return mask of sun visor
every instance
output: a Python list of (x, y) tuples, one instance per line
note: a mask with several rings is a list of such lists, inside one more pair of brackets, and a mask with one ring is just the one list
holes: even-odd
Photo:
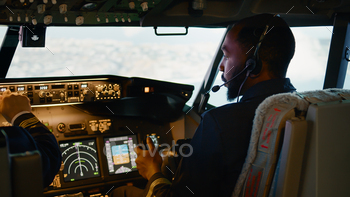
[(24, 47), (45, 47), (45, 41), (46, 27), (42, 26), (22, 26), (20, 27), (19, 36), (19, 41), (21, 42), (21, 46)]

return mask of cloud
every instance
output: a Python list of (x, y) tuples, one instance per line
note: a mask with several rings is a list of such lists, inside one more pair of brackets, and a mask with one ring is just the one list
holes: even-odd
[(144, 43), (140, 44), (124, 41), (118, 41), (110, 39), (99, 40), (85, 39), (73, 39), (53, 38), (46, 42), (46, 48), (34, 48), (27, 49), (19, 47), (16, 52), (12, 64), (8, 73), (8, 77), (35, 77), (52, 76), (79, 75), (92, 75), (109, 74), (125, 76), (135, 76), (182, 83), (193, 83), (202, 81), (206, 71), (217, 47), (217, 43), (210, 43), (212, 42), (193, 44), (194, 43), (180, 44), (152, 43)]

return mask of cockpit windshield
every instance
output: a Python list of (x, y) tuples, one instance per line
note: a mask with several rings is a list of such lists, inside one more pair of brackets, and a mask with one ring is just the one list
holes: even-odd
[[(48, 27), (46, 33), (46, 48), (24, 48), (18, 46), (6, 78), (88, 75), (110, 74), (131, 77), (142, 77), (179, 83), (190, 84), (195, 86), (194, 94), (187, 104), (192, 104), (214, 55), (226, 30), (225, 28), (190, 28), (187, 36), (155, 36), (153, 28), (134, 27)], [(294, 57), (291, 62), (287, 75), (292, 81), (298, 91), (304, 91), (318, 89), (322, 90), (333, 27), (328, 26), (321, 27), (302, 27), (292, 28), (296, 42), (296, 48)], [(215, 106), (221, 105), (228, 102), (225, 95), (227, 90), (222, 90), (210, 96), (209, 103)], [(186, 30), (182, 28), (160, 28), (159, 30), (166, 33), (173, 32), (181, 33)], [(348, 70), (344, 88), (350, 87), (350, 74)], [(221, 84), (221, 74), (219, 73), (214, 84)], [(6, 31), (7, 27), (3, 26), (0, 30), (3, 36)]]
[[(156, 36), (154, 32), (153, 28), (129, 27), (48, 27), (46, 33), (46, 48), (24, 48), (18, 46), (6, 78), (40, 77), (55, 76), (94, 75), (109, 74), (130, 77), (141, 77), (180, 83), (195, 85), (194, 95), (196, 94), (226, 29), (224, 28), (190, 28), (187, 36)], [(184, 32), (185, 28), (157, 28), (162, 33)], [(1, 27), (1, 33), (5, 35), (7, 27)], [(194, 96), (193, 96), (190, 102), (193, 102)]]

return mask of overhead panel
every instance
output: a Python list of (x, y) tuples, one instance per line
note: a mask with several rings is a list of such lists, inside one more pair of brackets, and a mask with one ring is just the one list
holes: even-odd
[(335, 13), (350, 12), (350, 2), (339, 0), (287, 0), (283, 1), (277, 0), (70, 0), (0, 0), (0, 24), (11, 25), (22, 25), (24, 24), (66, 26), (151, 26), (194, 26), (217, 27), (225, 27), (243, 18), (262, 13), (278, 13), (292, 26), (330, 25), (333, 17)]
[(76, 25), (121, 25), (126, 26), (130, 25), (139, 26), (140, 17), (142, 17), (154, 8), (161, 0), (153, 0), (149, 1), (145, 0), (120, 0), (116, 1), (112, 0), (59, 0), (61, 1), (53, 0), (40, 1), (36, 0), (10, 0), (6, 1), (0, 1), (0, 23), (9, 25), (38, 24), (52, 25), (50, 24), (67, 26)]

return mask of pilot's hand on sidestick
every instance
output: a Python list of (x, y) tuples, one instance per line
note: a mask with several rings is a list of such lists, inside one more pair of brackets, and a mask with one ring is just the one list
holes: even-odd
[(7, 91), (3, 92), (3, 95), (0, 95), (0, 112), (7, 121), (10, 122), (14, 116), (20, 112), (24, 111), (28, 111), (31, 112), (31, 107), (29, 98), (25, 96), (21, 95), (12, 94), (10, 90), (5, 90)]
[(148, 137), (146, 141), (147, 141), (148, 149), (150, 150), (142, 150), (139, 146), (134, 149), (137, 155), (137, 157), (135, 161), (136, 162), (138, 171), (141, 176), (148, 180), (156, 173), (161, 171), (162, 159), (158, 151), (154, 145), (151, 139)]

